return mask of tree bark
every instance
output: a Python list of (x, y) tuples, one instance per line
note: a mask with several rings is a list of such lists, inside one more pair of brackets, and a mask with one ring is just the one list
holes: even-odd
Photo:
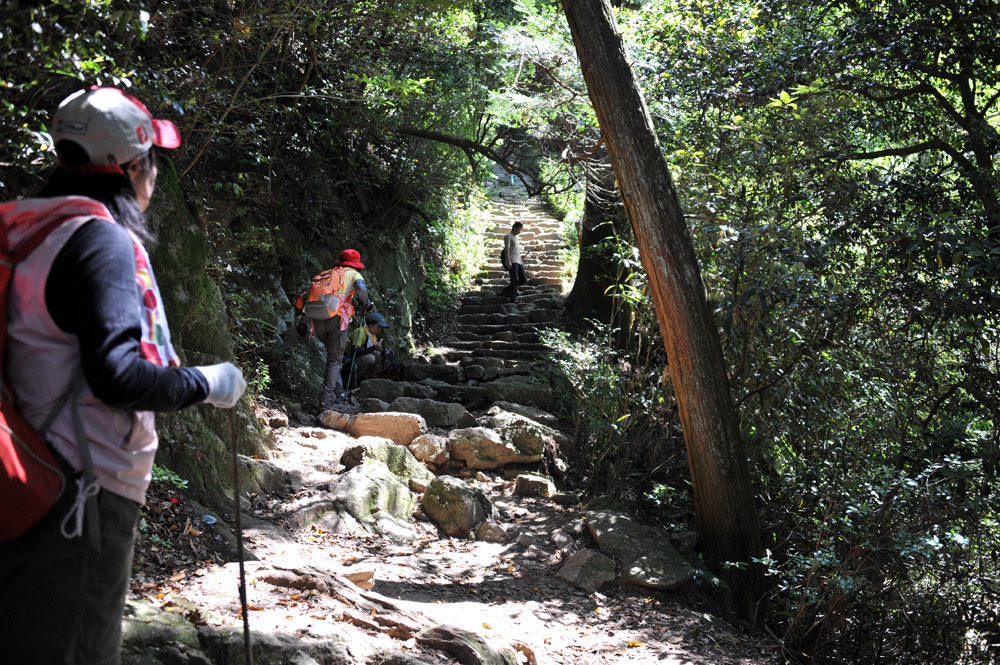
[(593, 106), (608, 148), (649, 284), (664, 340), (691, 469), (697, 524), (708, 561), (717, 566), (729, 561), (741, 563), (728, 574), (746, 615), (750, 617), (763, 594), (762, 568), (750, 560), (762, 554), (755, 501), (723, 359), (717, 327), (709, 307), (692, 242), (679, 203), (644, 97), (634, 76), (608, 0), (562, 0)]
[(566, 299), (566, 310), (572, 316), (578, 319), (592, 318), (620, 329), (619, 345), (627, 339), (631, 327), (632, 313), (628, 304), (615, 298), (608, 290), (622, 283), (626, 276), (619, 274), (618, 266), (608, 247), (601, 244), (619, 234), (628, 234), (628, 220), (615, 185), (615, 176), (609, 162), (602, 158), (589, 160), (587, 168), (587, 187), (584, 211), (579, 237), (580, 254), (574, 287)]

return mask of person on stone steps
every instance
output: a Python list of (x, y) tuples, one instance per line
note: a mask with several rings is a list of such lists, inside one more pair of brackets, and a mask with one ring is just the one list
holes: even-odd
[(357, 298), (365, 310), (372, 306), (364, 279), (359, 271), (364, 268), (359, 251), (352, 249), (344, 249), (336, 266), (313, 277), (309, 292), (299, 297), (300, 308), (311, 321), (313, 331), (325, 347), (327, 355), (323, 386), (319, 398), (319, 411), (328, 410), (333, 404), (345, 402), (346, 398), (341, 372), (344, 354), (348, 341), (348, 329), (355, 312), (353, 299)]
[(518, 287), (524, 284), (527, 280), (518, 239), (523, 227), (522, 222), (515, 222), (512, 226), (511, 231), (504, 236), (504, 249), (506, 260), (505, 269), (509, 272), (511, 281), (510, 292), (510, 301), (515, 303), (520, 302), (518, 294)]
[(384, 348), (382, 335), (389, 327), (383, 314), (373, 312), (364, 317), (365, 324), (354, 331), (350, 334), (347, 348), (344, 358), (344, 369), (342, 373), (348, 375), (345, 379), (345, 385), (349, 388), (357, 386), (364, 380), (373, 376), (382, 365), (382, 361), (392, 352)]
[(240, 370), (230, 362), (200, 367), (182, 367), (171, 342), (163, 304), (145, 246), (154, 241), (145, 216), (158, 172), (153, 147), (177, 148), (181, 135), (172, 122), (154, 119), (142, 103), (119, 89), (95, 87), (73, 93), (59, 104), (50, 126), (59, 165), (38, 197), (0, 204), (0, 220), (7, 231), (22, 223), (55, 229), (15, 268), (9, 294), (4, 399), (11, 393), (19, 413), (37, 430), (45, 429), (45, 436), (67, 481), (61, 495), (46, 516), (19, 536), (0, 544), (0, 618), (4, 663), (119, 664), (122, 618), (131, 573), (136, 531), (158, 444), (153, 412), (171, 412), (202, 402), (221, 408), (233, 408), (247, 387)]

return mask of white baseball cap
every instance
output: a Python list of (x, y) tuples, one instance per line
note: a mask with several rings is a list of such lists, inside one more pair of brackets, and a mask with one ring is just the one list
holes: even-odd
[(116, 88), (92, 86), (72, 94), (61, 102), (55, 114), (52, 135), (54, 141), (67, 140), (75, 142), (85, 150), (91, 163), (70, 169), (88, 172), (124, 173), (120, 167), (145, 153), (154, 145), (165, 148), (177, 148), (180, 144), (181, 138), (176, 126), (171, 121), (154, 119), (146, 108), (138, 99)]

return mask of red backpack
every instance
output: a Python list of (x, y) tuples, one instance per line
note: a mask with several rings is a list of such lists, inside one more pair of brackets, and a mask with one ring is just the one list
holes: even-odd
[[(10, 540), (20, 535), (40, 520), (56, 502), (64, 489), (65, 479), (50, 449), (38, 431), (28, 424), (16, 409), (6, 373), (6, 351), (9, 295), (14, 270), (18, 263), (23, 260), (56, 228), (64, 222), (63, 218), (41, 225), (15, 247), (10, 246), (9, 233), (12, 227), (20, 221), (3, 218), (0, 222), (0, 362), (4, 362), (0, 369), (0, 507), (0, 541)], [(42, 429), (46, 429), (57, 411), (54, 411)], [(32, 219), (21, 222), (31, 224)]]

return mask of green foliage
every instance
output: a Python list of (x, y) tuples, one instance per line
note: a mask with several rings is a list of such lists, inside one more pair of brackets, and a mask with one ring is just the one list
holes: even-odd
[[(980, 95), (971, 110), (961, 88), (994, 90), (996, 71), (988, 66), (998, 40), (977, 31), (977, 20), (959, 10), (952, 19), (958, 32), (939, 35), (939, 3), (863, 3), (826, 15), (800, 3), (709, 3), (693, 0), (679, 4), (657, 3), (623, 16), (664, 149), (673, 168), (720, 330), (744, 437), (761, 481), (762, 522), (770, 531), (771, 621), (780, 627), (787, 645), (833, 662), (949, 662), (981, 659), (997, 603), (993, 555), (970, 545), (976, 535), (994, 539), (998, 410), (998, 345), (995, 301), (998, 263), (991, 263), (994, 184), (984, 185), (947, 146), (910, 149), (935, 136), (957, 145), (986, 147), (957, 118), (986, 109), (991, 98)], [(926, 84), (933, 79), (953, 111), (945, 110)]]
[(486, 261), (489, 250), (482, 241), (483, 235), (490, 225), (488, 201), (479, 190), (471, 189), (464, 193), (455, 192), (450, 200), (446, 201), (439, 217), (433, 218), (426, 232), (428, 239), (427, 245), (429, 249), (425, 254), (425, 265), (426, 277), (424, 299), (429, 317), (439, 315), (452, 307), (458, 294), (471, 286), (481, 267)]
[(186, 489), (188, 485), (188, 481), (183, 479), (172, 471), (160, 465), (154, 463), (152, 470), (152, 482), (161, 483), (182, 490)]
[(577, 443), (577, 462), (585, 475), (586, 489), (591, 495), (610, 494), (637, 502), (645, 491), (654, 491), (651, 482), (677, 463), (676, 448), (678, 432), (671, 422), (675, 416), (675, 406), (668, 387), (662, 384), (662, 348), (646, 343), (635, 353), (626, 355), (615, 347), (617, 332), (598, 322), (588, 321), (589, 330), (585, 335), (575, 336), (560, 330), (543, 331), (543, 341), (550, 349), (550, 359), (558, 380), (572, 390), (559, 392), (573, 399), (560, 405), (561, 412), (573, 418)]

